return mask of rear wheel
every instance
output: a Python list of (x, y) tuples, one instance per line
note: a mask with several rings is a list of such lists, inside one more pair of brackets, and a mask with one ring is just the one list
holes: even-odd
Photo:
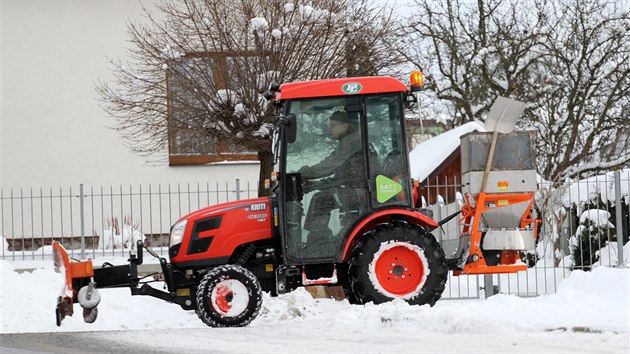
[(443, 250), (435, 238), (419, 226), (409, 224), (402, 221), (381, 224), (367, 233), (353, 252), (349, 269), (350, 284), (352, 292), (360, 303), (374, 302), (378, 304), (400, 298), (411, 304), (421, 305), (426, 304), (433, 306), (440, 297), (445, 287), (448, 271)]
[(206, 274), (200, 283), (196, 293), (197, 308), (196, 312), (199, 318), (207, 325), (213, 327), (234, 327), (247, 326), (258, 314), (262, 304), (262, 293), (260, 285), (256, 277), (246, 268), (236, 265), (225, 265), (214, 268)]

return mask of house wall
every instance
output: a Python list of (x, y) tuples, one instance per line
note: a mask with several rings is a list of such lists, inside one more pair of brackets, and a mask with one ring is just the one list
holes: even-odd
[(421, 193), (425, 200), (429, 204), (436, 204), (438, 201), (438, 196), (442, 196), (443, 202), (448, 203), (455, 201), (456, 195), (457, 192), (461, 192), (461, 153), (459, 147), (444, 163), (434, 170), (434, 172), (425, 180), (421, 182)]
[[(259, 164), (254, 163), (201, 166), (168, 166), (166, 154), (152, 157), (162, 163), (147, 163), (145, 158), (133, 153), (126, 147), (118, 134), (110, 128), (115, 123), (99, 106), (94, 84), (98, 79), (107, 80), (112, 77), (107, 58), (125, 58), (124, 48), (127, 44), (126, 22), (146, 20), (140, 1), (105, 0), (99, 1), (23, 1), (2, 0), (0, 4), (0, 83), (0, 189), (10, 189), (88, 185), (104, 185), (229, 181), (237, 178), (254, 183), (258, 177)], [(153, 7), (152, 1), (142, 1), (149, 8)]]

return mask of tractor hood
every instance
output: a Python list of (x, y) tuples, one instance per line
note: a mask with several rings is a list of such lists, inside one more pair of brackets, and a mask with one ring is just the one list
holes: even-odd
[[(171, 241), (174, 239), (173, 234), (180, 224), (184, 234), (178, 244), (173, 243), (169, 245), (169, 255), (173, 264), (177, 266), (196, 267), (201, 267), (219, 264), (225, 264), (233, 255), (235, 250), (242, 245), (272, 237), (272, 222), (273, 218), (270, 198), (264, 197), (219, 204), (198, 210), (179, 219), (172, 229)], [(184, 227), (183, 220), (187, 220)]]
[(262, 209), (269, 207), (270, 199), (266, 196), (261, 198), (256, 198), (224, 203), (214, 205), (203, 208), (181, 217), (177, 222), (186, 219), (190, 221), (202, 219), (219, 213), (223, 213), (227, 211), (238, 209), (247, 209), (248, 211), (253, 209), (255, 211), (262, 207), (261, 204), (267, 203), (267, 206)]

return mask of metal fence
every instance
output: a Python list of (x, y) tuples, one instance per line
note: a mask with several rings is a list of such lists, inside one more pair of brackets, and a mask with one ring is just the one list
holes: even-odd
[(61, 242), (69, 251), (72, 258), (93, 258), (111, 256), (127, 256), (130, 247), (138, 238), (146, 236), (148, 244), (164, 254), (171, 225), (183, 215), (210, 205), (257, 196), (257, 183), (236, 179), (228, 182), (216, 182), (156, 185), (84, 186), (61, 188), (0, 189), (0, 235), (4, 236), (4, 243), (0, 256), (8, 261), (50, 259), (52, 252), (51, 245), (53, 240)]
[[(627, 244), (630, 224), (630, 168), (581, 180), (556, 183), (541, 181), (536, 195), (535, 214), (541, 222), (535, 251), (524, 255), (530, 269), (515, 274), (456, 276), (450, 275), (443, 298), (479, 298), (499, 292), (527, 296), (534, 296), (556, 292), (560, 282), (574, 270), (588, 270), (602, 265), (611, 267), (628, 265), (630, 248)], [(424, 206), (430, 210), (436, 220), (440, 220), (458, 211), (464, 202), (461, 192), (461, 180), (456, 177), (444, 177), (425, 182), (423, 194)], [(433, 232), (448, 256), (457, 249), (460, 231), (459, 218), (455, 218)]]
[[(2, 248), (2, 259), (16, 261), (50, 259), (52, 252), (50, 245), (53, 239), (60, 241), (75, 258), (127, 257), (130, 245), (143, 235), (148, 238), (147, 243), (160, 253), (165, 255), (169, 228), (180, 216), (209, 205), (257, 196), (256, 182), (242, 182), (237, 179), (229, 182), (195, 183), (168, 185), (87, 187), (82, 185), (73, 188), (0, 190), (0, 233), (9, 244)], [(536, 197), (536, 217), (542, 221), (535, 252), (528, 254), (526, 260), (531, 266), (528, 271), (505, 275), (479, 276), (450, 276), (442, 298), (458, 299), (480, 298), (496, 292), (530, 296), (557, 292), (559, 282), (576, 269), (586, 270), (599, 266), (616, 266), (624, 263), (623, 245), (628, 242), (630, 173), (629, 169), (578, 181), (558, 183), (541, 182)], [(423, 188), (425, 206), (431, 210), (435, 219), (440, 220), (458, 211), (463, 203), (461, 192), (461, 180), (450, 176), (441, 180), (430, 180)], [(460, 230), (457, 217), (434, 231), (448, 256), (457, 249)], [(625, 259), (629, 258), (630, 250), (626, 249)]]

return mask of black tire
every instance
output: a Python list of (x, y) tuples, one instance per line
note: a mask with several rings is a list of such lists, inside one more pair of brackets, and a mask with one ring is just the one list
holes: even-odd
[(90, 324), (95, 322), (98, 316), (98, 309), (99, 308), (95, 307), (90, 309), (84, 308), (83, 311), (83, 318), (85, 323), (89, 323)]
[[(248, 325), (259, 313), (262, 303), (262, 291), (258, 280), (250, 271), (243, 267), (236, 265), (224, 265), (215, 268), (208, 272), (201, 281), (196, 293), (197, 308), (196, 312), (199, 318), (207, 325), (211, 327), (240, 327)], [(232, 303), (236, 299), (236, 304)]]
[(395, 221), (379, 225), (365, 234), (363, 239), (353, 251), (349, 268), (349, 278), (352, 291), (359, 303), (373, 302), (377, 304), (387, 302), (399, 297), (412, 305), (420, 305), (427, 304), (433, 306), (444, 290), (448, 274), (445, 254), (435, 237), (419, 226), (409, 224), (403, 221)]

